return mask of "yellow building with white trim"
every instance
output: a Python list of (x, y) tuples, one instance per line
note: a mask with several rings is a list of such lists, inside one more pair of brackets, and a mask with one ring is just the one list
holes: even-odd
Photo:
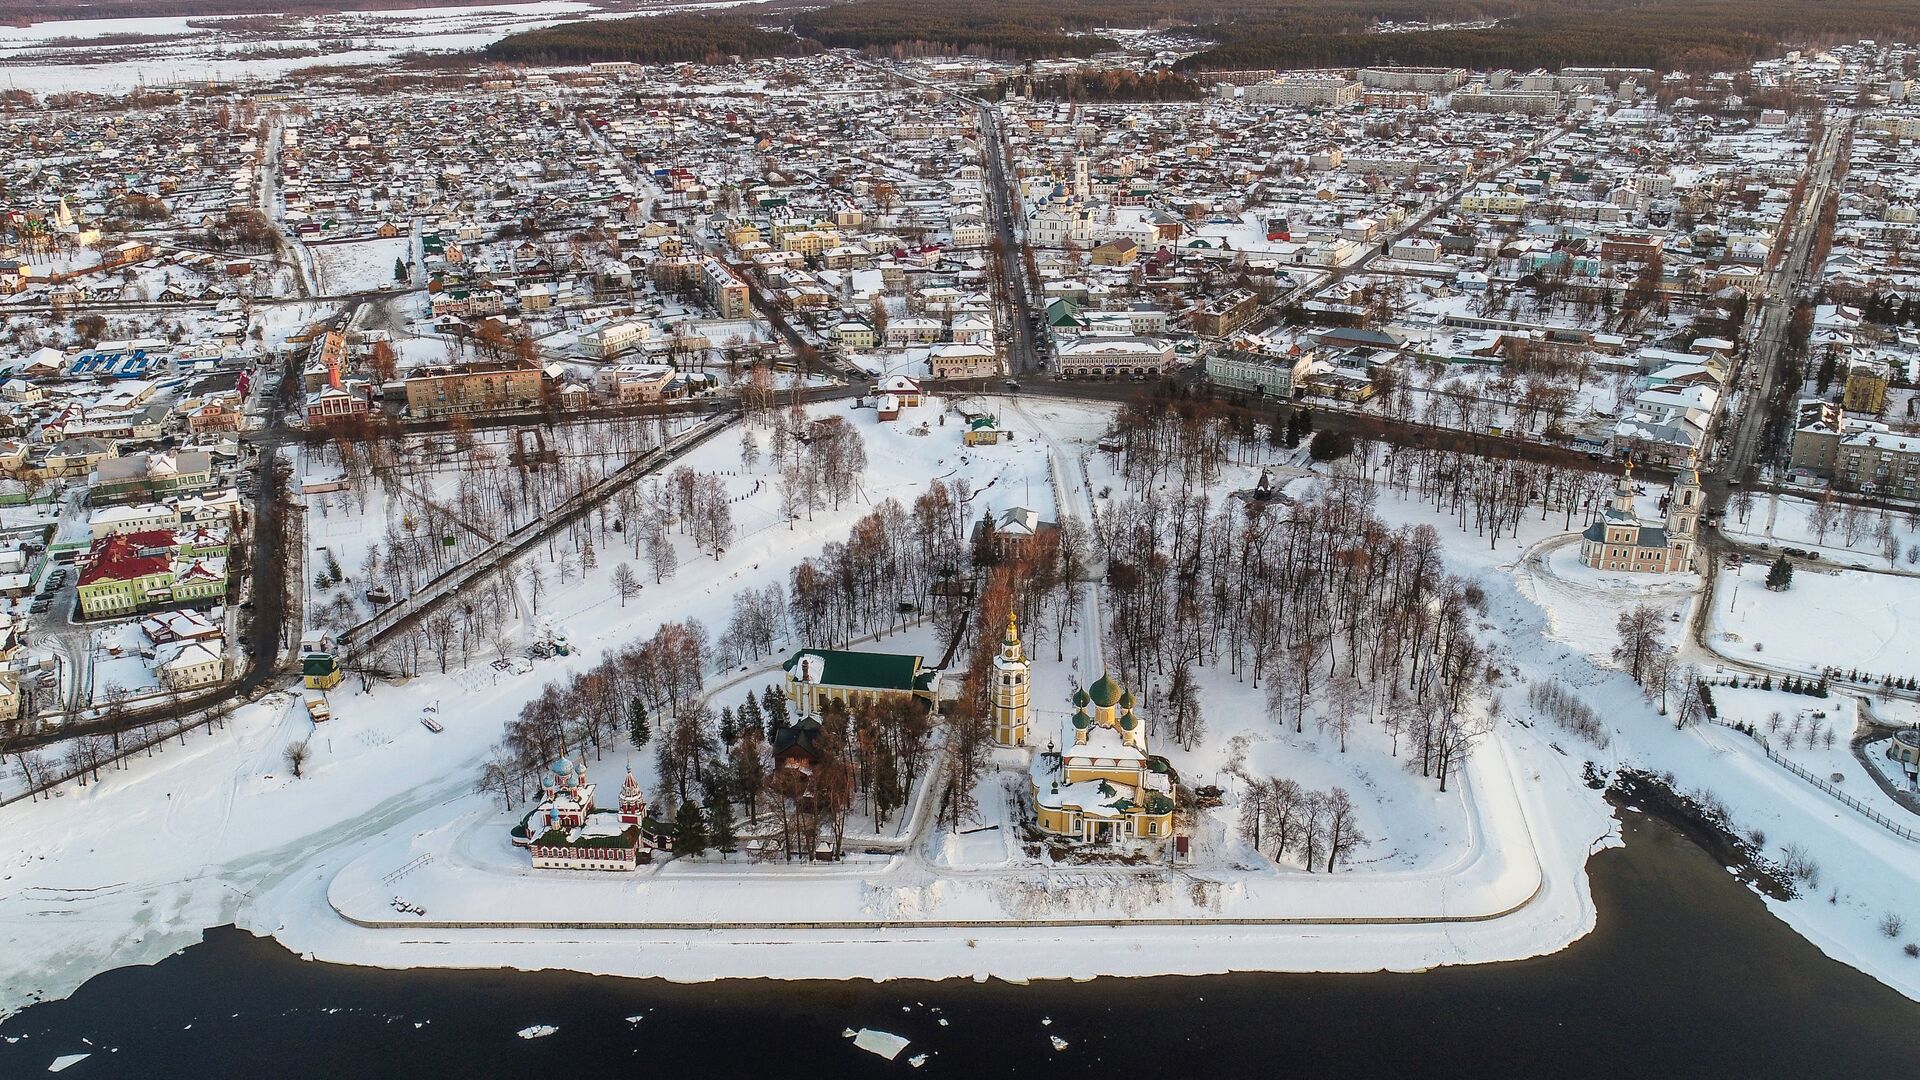
[(1165, 759), (1149, 753), (1145, 720), (1135, 713), (1133, 695), (1105, 673), (1093, 685), (1074, 694), (1076, 709), (1063, 730), (1063, 749), (1056, 755), (1048, 752), (1037, 759), (1032, 776), (1036, 823), (1043, 832), (1079, 841), (1101, 843), (1130, 840), (1160, 841), (1172, 834), (1176, 775)]

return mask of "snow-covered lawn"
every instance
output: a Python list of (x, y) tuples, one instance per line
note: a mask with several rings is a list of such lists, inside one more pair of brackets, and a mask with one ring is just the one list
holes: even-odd
[(411, 237), (403, 236), (336, 243), (309, 243), (318, 276), (317, 291), (328, 294), (341, 294), (370, 291), (385, 286), (401, 288), (394, 274), (396, 259), (412, 265), (414, 257)]
[(1819, 513), (1813, 500), (1771, 494), (1755, 498), (1746, 520), (1740, 520), (1736, 505), (1729, 508), (1722, 525), (1723, 531), (1735, 539), (1774, 548), (1795, 547), (1819, 551), (1823, 559), (1854, 566), (1920, 572), (1920, 523), (1914, 516), (1835, 502), (1827, 507), (1828, 525), (1823, 534), (1814, 528), (1814, 520)]
[(1832, 666), (1873, 674), (1920, 675), (1920, 578), (1799, 566), (1787, 591), (1773, 593), (1765, 588), (1768, 565), (1750, 561), (1736, 571), (1726, 570), (1717, 576), (1710, 625), (1715, 647), (1728, 657), (1805, 672)]

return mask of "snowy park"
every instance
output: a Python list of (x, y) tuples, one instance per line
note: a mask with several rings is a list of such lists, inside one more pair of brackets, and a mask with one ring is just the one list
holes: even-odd
[[(719, 853), (654, 860), (631, 874), (533, 870), (508, 834), (526, 811), (479, 781), (518, 716), (608, 659), (695, 620), (717, 646), (700, 675), (702, 705), (731, 712), (780, 681), (791, 628), (760, 641), (741, 613), (804, 565), (826, 567), (890, 499), (911, 505), (935, 480), (966, 497), (962, 522), (1017, 506), (1111, 530), (1134, 528), (1142, 473), (1112, 442), (1113, 410), (1098, 406), (930, 398), (890, 422), (843, 402), (810, 408), (803, 429), (826, 446), (854, 431), (862, 449), (852, 476), (808, 495), (799, 476), (773, 459), (774, 429), (764, 416), (702, 443), (682, 460), (692, 498), (727, 510), (678, 511), (680, 480), (641, 479), (633, 500), (563, 531), (473, 593), (498, 595), (497, 625), (382, 644), (369, 665), (395, 676), (347, 682), (330, 694), (333, 718), (316, 727), (295, 695), (275, 695), (234, 715), (227, 726), (18, 810), (26, 844), (9, 865), (16, 887), (0, 904), (15, 961), (7, 985), (59, 991), (95, 970), (103, 957), (163, 956), (211, 925), (234, 921), (318, 959), (385, 965), (558, 967), (665, 978), (1043, 976), (1407, 968), (1538, 955), (1564, 947), (1595, 924), (1583, 866), (1617, 831), (1587, 771), (1641, 763), (1673, 772), (1678, 789), (1711, 793), (1737, 826), (1820, 851), (1834, 893), (1769, 903), (1831, 952), (1912, 993), (1920, 988), (1873, 932), (1873, 920), (1913, 884), (1901, 858), (1868, 872), (1902, 843), (1764, 758), (1747, 736), (1713, 724), (1679, 728), (1610, 655), (1620, 613), (1651, 602), (1676, 646), (1699, 585), (1689, 574), (1629, 587), (1572, 559), (1562, 513), (1531, 510), (1475, 529), (1470, 508), (1386, 482), (1385, 461), (1367, 454), (1315, 469), (1291, 449), (1236, 444), (1219, 463), (1222, 490), (1249, 491), (1269, 479), (1277, 508), (1328, 507), (1327, 491), (1359, 492), (1403, 544), (1430, 533), (1492, 681), (1474, 715), (1482, 730), (1442, 791), (1390, 701), (1335, 680), (1294, 697), (1284, 666), (1256, 678), (1219, 658), (1195, 667), (1193, 699), (1207, 726), (1180, 733), (1170, 672), (1142, 682), (1158, 714), (1156, 743), (1190, 788), (1218, 801), (1193, 813), (1183, 862), (1085, 857), (1031, 832), (1026, 760), (1062, 736), (1074, 688), (1134, 645), (1108, 590), (1088, 588), (1078, 617), (1031, 620), (1036, 721), (1027, 750), (995, 749), (971, 784), (973, 811), (957, 824), (941, 820), (942, 791), (932, 767), (884, 823), (856, 807), (842, 858), (820, 864)], [(309, 562), (339, 555), (354, 593), (383, 574), (402, 518), (479, 490), (475, 475), (421, 447), (406, 451), (423, 470), (402, 493), (361, 469), (355, 490), (310, 497)], [(1283, 780), (1307, 791), (1352, 793), (1360, 838), (1335, 869), (1268, 835), (1248, 801)], [(663, 734), (636, 748), (621, 733), (581, 754), (595, 785), (612, 792), (631, 768), (654, 807), (678, 800), (659, 768)], [(945, 648), (930, 611), (876, 612), (855, 646), (917, 654), (936, 664)], [(55, 945), (22, 930), (49, 908), (88, 911), (97, 930)], [(1597, 717), (1577, 729), (1539, 711), (1536, 687), (1548, 683)], [(958, 409), (993, 414), (1011, 439), (965, 447)], [(615, 467), (590, 438), (570, 445), (597, 471)], [(1839, 712), (1819, 721), (1843, 749), (1852, 721)], [(566, 651), (523, 661), (521, 644), (555, 642)], [(336, 462), (315, 457), (297, 475), (322, 477)], [(1824, 732), (1796, 754), (1830, 754)], [(285, 750), (305, 745), (297, 779)], [(1729, 716), (1761, 711), (1730, 697)]]

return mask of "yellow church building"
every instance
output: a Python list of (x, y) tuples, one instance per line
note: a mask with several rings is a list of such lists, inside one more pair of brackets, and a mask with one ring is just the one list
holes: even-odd
[(1172, 835), (1175, 775), (1165, 759), (1149, 754), (1145, 720), (1135, 712), (1133, 695), (1107, 674), (1073, 696), (1076, 710), (1062, 729), (1062, 751), (1037, 757), (1031, 777), (1038, 828), (1049, 834), (1080, 841), (1100, 843), (1130, 840), (1158, 841)]
[(1684, 572), (1692, 569), (1697, 540), (1697, 523), (1703, 504), (1702, 489), (1697, 467), (1690, 461), (1671, 491), (1663, 524), (1645, 521), (1638, 515), (1631, 462), (1625, 468), (1607, 510), (1582, 533), (1580, 555), (1582, 563), (1594, 569), (1659, 574)]
[(994, 659), (991, 695), (995, 742), (1007, 746), (1025, 745), (1030, 692), (1030, 669), (1023, 653), (1015, 614), (1010, 612), (1001, 651)]

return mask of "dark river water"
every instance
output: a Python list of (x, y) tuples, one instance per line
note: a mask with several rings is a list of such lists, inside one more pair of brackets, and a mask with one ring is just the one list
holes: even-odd
[[(719, 1078), (1021, 1075), (1336, 1078), (1823, 1078), (1920, 1077), (1920, 1005), (1831, 960), (1790, 931), (1706, 855), (1669, 826), (1628, 814), (1627, 847), (1597, 855), (1590, 869), (1600, 915), (1597, 931), (1564, 952), (1536, 960), (1402, 975), (1242, 975), (1050, 984), (737, 982), (697, 986), (563, 974), (376, 970), (302, 962), (275, 944), (227, 928), (154, 967), (117, 970), (91, 980), (70, 999), (33, 1006), (0, 1027), (0, 1078), (42, 1076), (59, 1055), (92, 1051), (60, 1076), (79, 1078), (406, 1078), (531, 1076)], [(913, 1040), (894, 1062), (857, 1050), (842, 1031), (866, 1025)], [(552, 1023), (557, 1034), (526, 1041), (517, 1030)]]

